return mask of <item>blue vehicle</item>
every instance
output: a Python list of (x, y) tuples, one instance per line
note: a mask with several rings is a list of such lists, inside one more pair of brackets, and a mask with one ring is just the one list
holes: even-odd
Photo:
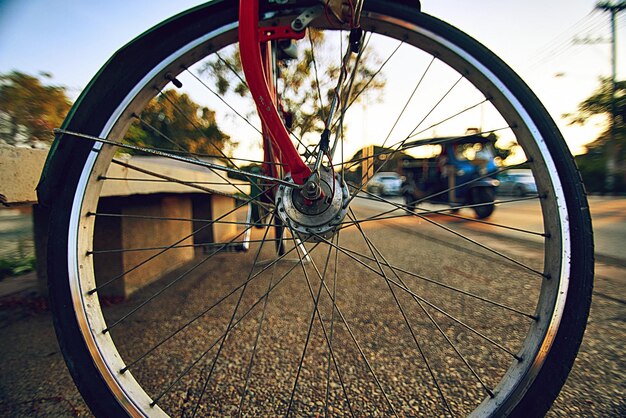
[(422, 145), (441, 145), (441, 153), (435, 157), (418, 159), (407, 157), (403, 158), (401, 170), (406, 179), (402, 189), (402, 194), (406, 204), (409, 208), (413, 209), (421, 202), (443, 203), (451, 206), (453, 210), (462, 207), (470, 207), (475, 211), (477, 218), (482, 219), (489, 217), (494, 211), (495, 192), (499, 182), (495, 177), (497, 166), (495, 162), (495, 153), (492, 138), (478, 135), (449, 138), (435, 138), (428, 140), (413, 141), (404, 145), (404, 149), (413, 148), (418, 144)]

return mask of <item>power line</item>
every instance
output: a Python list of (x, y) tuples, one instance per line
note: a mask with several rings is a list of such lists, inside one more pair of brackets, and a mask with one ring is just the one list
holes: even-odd
[(602, 15), (595, 10), (589, 13), (545, 45), (537, 50), (526, 69), (533, 70), (537, 67), (550, 61), (560, 56), (575, 46), (571, 39), (581, 34), (590, 33), (596, 30), (597, 27), (605, 23)]

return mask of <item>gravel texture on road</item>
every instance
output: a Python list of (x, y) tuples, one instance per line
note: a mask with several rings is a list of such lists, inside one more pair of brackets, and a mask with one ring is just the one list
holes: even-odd
[[(443, 416), (446, 412), (443, 396), (456, 416), (465, 414), (485, 397), (484, 386), (492, 388), (513, 361), (512, 356), (473, 332), (473, 328), (515, 354), (528, 327), (528, 319), (463, 295), (383, 266), (384, 276), (411, 289), (421, 300), (369, 272), (380, 265), (370, 260), (362, 265), (347, 254), (336, 254), (323, 245), (314, 250), (307, 244), (317, 268), (282, 261), (251, 280), (239, 302), (240, 289), (143, 358), (144, 354), (222, 296), (245, 281), (254, 261), (254, 246), (246, 255), (218, 254), (205, 269), (196, 270), (110, 331), (124, 360), (140, 359), (131, 371), (153, 397), (165, 392), (158, 404), (165, 409), (192, 412), (200, 396), (199, 416), (235, 416), (244, 391), (244, 416), (283, 416), (291, 404), (292, 416), (323, 416), (327, 403), (331, 416), (348, 416), (350, 408), (356, 416), (389, 416), (391, 404), (398, 415), (410, 417)], [(52, 329), (51, 316), (45, 301), (27, 292), (0, 298), (0, 417), (91, 416), (67, 372)], [(394, 221), (397, 233), (391, 243), (376, 226), (366, 227), (366, 235), (385, 253), (378, 263), (400, 266), (450, 286), (532, 313), (537, 290), (535, 276), (479, 248), (470, 247), (461, 239), (443, 239), (432, 227)], [(626, 417), (625, 392), (625, 268), (600, 264), (598, 270), (590, 320), (580, 353), (563, 391), (547, 415), (551, 417)], [(123, 302), (112, 303), (104, 310), (108, 325), (122, 318), (164, 285), (156, 282)], [(535, 249), (518, 242), (506, 248), (507, 254), (540, 270), (543, 261)], [(340, 236), (342, 244), (353, 251), (352, 257), (376, 258), (360, 235), (346, 232)], [(465, 366), (446, 338), (459, 348), (483, 383)], [(238, 311), (228, 339), (221, 339), (236, 306)], [(338, 272), (336, 297), (339, 309), (333, 310), (335, 264)], [(483, 242), (497, 247), (497, 238), (483, 236)], [(260, 259), (271, 258), (271, 247), (261, 251)], [(297, 368), (305, 346), (307, 352), (301, 369)], [(179, 375), (182, 382), (167, 390)], [(316, 314), (313, 302), (320, 293), (319, 301)], [(290, 397), (297, 375), (297, 390)], [(436, 379), (444, 395), (432, 384)], [(314, 324), (307, 342), (309, 324)], [(424, 365), (426, 357), (433, 372)], [(185, 371), (197, 359), (197, 366)], [(330, 339), (334, 352), (327, 350)], [(178, 277), (174, 272), (165, 281)], [(271, 288), (270, 298), (263, 295)]]

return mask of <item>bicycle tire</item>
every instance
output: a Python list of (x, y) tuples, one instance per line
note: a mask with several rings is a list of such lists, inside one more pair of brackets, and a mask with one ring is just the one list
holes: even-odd
[[(367, 1), (364, 8), (364, 28), (391, 32), (391, 37), (400, 37), (395, 30), (415, 36), (417, 40), (402, 39), (414, 46), (427, 39), (421, 47), (477, 83), (488, 92), (496, 88), (493, 99), (498, 106), (523, 113), (522, 137), (532, 130), (532, 140), (522, 144), (540, 167), (532, 171), (543, 185), (551, 185), (552, 189), (541, 191), (548, 196), (542, 208), (546, 225), (552, 222), (549, 217), (568, 218), (547, 235), (561, 234), (556, 250), (547, 242), (546, 254), (563, 254), (560, 260), (545, 259), (540, 299), (537, 305), (537, 331), (532, 324), (522, 346), (525, 354), (531, 353), (534, 366), (511, 366), (492, 399), (486, 397), (472, 412), (478, 416), (541, 416), (546, 413), (567, 378), (582, 339), (591, 300), (593, 273), (593, 243), (589, 211), (581, 180), (564, 140), (546, 111), (523, 81), (499, 59), (476, 41), (453, 27), (400, 2)], [(161, 416), (165, 411), (151, 404), (149, 394), (136, 392), (141, 386), (129, 373), (123, 374), (116, 368), (124, 362), (113, 344), (112, 354), (102, 353), (110, 348), (98, 340), (98, 328), (104, 318), (98, 296), (93, 299), (83, 280), (85, 268), (94, 269), (81, 251), (93, 241), (93, 224), (86, 220), (86, 212), (94, 212), (99, 198), (89, 197), (96, 177), (106, 171), (98, 165), (109, 163), (112, 154), (102, 157), (106, 153), (97, 141), (77, 140), (68, 134), (59, 134), (56, 139), (38, 190), (41, 202), (51, 206), (48, 264), (49, 289), (55, 327), (65, 360), (80, 392), (96, 416)], [(77, 101), (63, 125), (64, 130), (98, 137), (121, 138), (130, 123), (119, 121), (133, 113), (137, 102), (145, 103), (154, 83), (161, 89), (170, 81), (164, 75), (180, 73), (180, 63), (193, 62), (211, 40), (230, 33), (237, 20), (237, 3), (232, 1), (215, 1), (185, 12), (155, 27), (118, 51), (95, 77)], [(261, 12), (270, 15), (297, 15), (301, 8), (316, 2), (304, 2), (305, 6), (267, 4)], [(212, 414), (226, 413), (218, 404)], [(427, 413), (441, 414), (440, 408)], [(552, 319), (544, 324), (544, 315)], [(430, 50), (438, 45), (440, 50)]]
[(495, 198), (495, 191), (491, 188), (478, 187), (471, 190), (472, 196), (472, 202), (475, 204), (479, 204), (483, 203), (484, 205), (475, 207), (475, 211), (476, 215), (479, 219), (485, 219), (489, 217), (493, 212), (495, 207), (494, 204), (488, 205), (485, 203), (494, 202)]

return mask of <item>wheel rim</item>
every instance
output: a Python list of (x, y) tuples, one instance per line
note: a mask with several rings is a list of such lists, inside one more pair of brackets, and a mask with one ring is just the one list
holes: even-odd
[[(531, 329), (512, 353), (524, 359), (520, 362), (511, 359), (513, 365), (504, 371), (500, 370), (499, 376), (503, 377), (497, 387), (490, 387), (496, 394), (495, 398), (486, 397), (481, 404), (475, 403), (474, 414), (487, 416), (509, 408), (509, 404), (514, 405), (539, 370), (558, 328), (568, 284), (569, 265), (559, 261), (569, 259), (569, 241), (567, 225), (559, 222), (553, 223), (553, 219), (567, 219), (567, 212), (564, 204), (565, 200), (557, 177), (555, 168), (543, 139), (537, 134), (533, 137), (529, 132), (538, 132), (531, 118), (504, 85), (489, 71), (468, 55), (462, 60), (464, 52), (437, 35), (406, 22), (368, 12), (364, 16), (363, 26), (367, 29), (373, 26), (387, 30), (394, 37), (400, 37), (400, 31), (410, 29), (415, 39), (406, 39), (407, 44), (412, 42), (421, 44), (426, 39), (425, 50), (438, 43), (445, 46), (441, 60), (446, 60), (445, 52), (453, 55), (448, 60), (454, 66), (474, 64), (472, 70), (481, 70), (480, 74), (470, 74), (476, 84), (485, 83), (487, 77), (501, 94), (492, 100), (508, 113), (502, 116), (511, 119), (509, 125), (522, 120), (517, 137), (520, 144), (524, 145), (526, 153), (536, 161), (543, 161), (544, 167), (533, 167), (536, 180), (542, 191), (547, 189), (554, 197), (541, 199), (544, 222), (544, 229), (553, 237), (546, 241), (540, 273), (551, 276), (550, 280), (543, 279), (537, 303), (539, 320), (534, 320), (525, 326)], [(97, 296), (88, 294), (95, 286), (92, 255), (86, 255), (92, 248), (92, 235), (95, 227), (93, 218), (86, 215), (90, 212), (95, 212), (102, 182), (95, 179), (105, 173), (108, 158), (106, 147), (98, 153), (94, 152), (87, 163), (75, 197), (70, 229), (79, 233), (70, 236), (69, 244), (71, 283), (75, 309), (93, 358), (97, 360), (99, 369), (120, 401), (128, 410), (147, 415), (158, 415), (164, 412), (150, 402), (159, 394), (147, 394), (143, 389), (150, 373), (137, 371), (141, 376), (138, 383), (133, 377), (134, 371), (119, 374), (119, 370), (128, 366), (130, 354), (126, 347), (121, 355), (110, 333), (103, 334), (101, 330), (109, 328), (113, 319), (102, 315), (100, 303)], [(232, 39), (234, 26), (208, 35), (205, 40), (199, 40), (188, 46), (169, 62), (151, 72), (128, 96), (129, 100), (121, 105), (101, 132), (100, 137), (119, 138), (126, 130), (129, 124), (120, 121), (123, 115), (134, 109), (136, 102), (144, 101), (143, 94), (157, 76), (177, 65), (189, 51), (195, 50), (209, 39), (216, 44), (216, 38), (227, 44)], [(391, 395), (391, 376), (386, 376), (388, 380), (379, 383), (376, 375), (371, 392), (372, 398), (379, 391), (377, 402), (383, 405), (375, 409), (384, 414), (394, 403), (403, 404)], [(368, 231), (360, 236), (362, 249), (371, 251), (368, 257), (362, 259), (375, 266), (385, 266), (386, 254), (377, 254), (372, 241), (380, 239), (375, 232)], [(446, 402), (451, 403), (450, 409), (467, 413), (467, 409), (458, 404), (454, 394), (446, 401), (439, 399), (439, 405), (432, 409), (433, 413), (447, 412)], [(395, 231), (413, 228), (412, 224), (389, 226), (390, 221), (384, 219), (380, 224)], [(408, 287), (394, 277), (394, 268), (386, 273), (396, 288)], [(317, 288), (314, 283), (315, 269), (309, 270), (313, 301)], [(434, 317), (439, 311), (418, 298)], [(346, 405), (350, 395), (342, 402), (336, 401), (344, 411), (351, 409)], [(441, 392), (454, 392), (454, 388), (441, 383)], [(438, 390), (430, 388), (429, 395), (444, 398)], [(299, 411), (311, 411), (311, 406), (301, 402)], [(300, 252), (301, 248), (296, 244), (292, 249), (292, 254)], [(323, 270), (324, 264), (323, 260), (317, 260), (319, 271)], [(349, 254), (343, 253), (353, 264), (359, 265)], [(336, 377), (330, 381), (337, 385), (339, 373), (335, 370)], [(432, 373), (445, 376), (446, 369)], [(340, 315), (334, 308), (329, 317)], [(337, 391), (350, 392), (341, 385)], [(414, 332), (408, 326), (404, 334)], [(329, 244), (328, 257), (334, 247)], [(428, 324), (429, 315), (421, 319)], [(351, 246), (345, 246), (344, 251), (351, 250)], [(408, 295), (418, 297), (417, 291)], [(369, 351), (363, 351), (371, 356), (374, 351)], [(319, 337), (327, 342), (328, 336)], [(395, 312), (402, 319), (403, 313)], [(350, 333), (344, 322), (345, 332)], [(388, 296), (395, 299), (391, 291)], [(425, 374), (429, 380), (433, 375)], [(460, 334), (453, 333), (458, 339)], [(330, 289), (324, 289), (328, 295)], [(370, 375), (370, 387), (373, 382)], [(418, 400), (420, 394), (414, 394)], [(379, 208), (379, 213), (386, 211)], [(530, 312), (534, 317), (536, 312)], [(357, 400), (359, 395), (353, 395)], [(312, 251), (310, 245), (307, 250)], [(370, 367), (361, 365), (366, 369)]]

